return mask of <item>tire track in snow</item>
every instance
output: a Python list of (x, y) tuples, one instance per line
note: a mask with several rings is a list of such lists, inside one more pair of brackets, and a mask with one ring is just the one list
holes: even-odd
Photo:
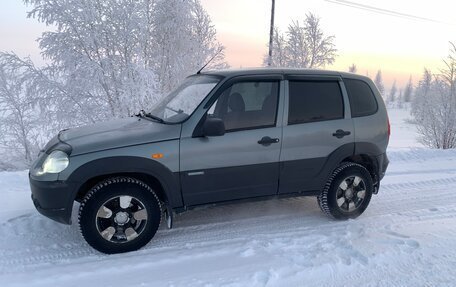
[(456, 158), (456, 150), (449, 149), (447, 150), (432, 149), (426, 148), (406, 148), (402, 149), (389, 149), (387, 152), (390, 162), (394, 163), (399, 162), (397, 163), (402, 163), (406, 162), (407, 163), (415, 161), (416, 162), (421, 162), (430, 160), (433, 161), (441, 159)]
[[(322, 230), (326, 232), (344, 232), (346, 225), (338, 221), (330, 220), (320, 213), (315, 200), (308, 198), (290, 198), (277, 200), (273, 202), (261, 201), (262, 202), (225, 205), (198, 209), (178, 217), (175, 229), (171, 230), (162, 229), (152, 242), (132, 256), (145, 256), (155, 254), (165, 253), (171, 250), (193, 248), (220, 244), (220, 242), (235, 243), (251, 242), (255, 237), (268, 241), (273, 241), (278, 238), (295, 235), (302, 237)], [(83, 242), (81, 236), (74, 236), (77, 232), (77, 226), (68, 227), (52, 223), (36, 214), (11, 219), (6, 223), (0, 225), (0, 234), (12, 234), (20, 241), (26, 242), (29, 247), (25, 249), (19, 248), (8, 249), (8, 244), (3, 242), (0, 246), (0, 273), (12, 273), (20, 271), (36, 269), (57, 262), (62, 264), (76, 258), (85, 261), (102, 261), (110, 257), (96, 252)], [(438, 203), (456, 202), (448, 199), (456, 197), (456, 176), (448, 178), (382, 185), (378, 200), (374, 200), (364, 215), (358, 219), (361, 223), (369, 218), (395, 214), (400, 215), (416, 216), (420, 213), (421, 219), (432, 218), (454, 217), (456, 205), (443, 210), (433, 210), (428, 205), (428, 198), (438, 199)], [(235, 212), (246, 213), (244, 217), (240, 216), (233, 219), (224, 220), (226, 215)], [(264, 208), (277, 208), (272, 215), (261, 215)], [(40, 233), (52, 231), (57, 233), (50, 236), (44, 236), (44, 240), (40, 240)], [(415, 193), (433, 188), (434, 191), (424, 194)], [(406, 205), (408, 210), (402, 210), (405, 199), (411, 202)], [(205, 214), (213, 218), (206, 223), (204, 219)], [(252, 210), (260, 216), (249, 216)], [(26, 225), (26, 230), (20, 229)], [(287, 207), (291, 205), (291, 212)], [(37, 245), (32, 243), (36, 240)], [(449, 191), (440, 190), (444, 188)]]
[(430, 187), (437, 187), (435, 186), (454, 184), (456, 183), (456, 176), (452, 176), (454, 177), (449, 177), (445, 178), (430, 180), (413, 181), (403, 183), (387, 184), (385, 184), (381, 185), (381, 189), (380, 192), (385, 191), (389, 191), (401, 189), (411, 190), (411, 189), (415, 190), (419, 190), (426, 189)]

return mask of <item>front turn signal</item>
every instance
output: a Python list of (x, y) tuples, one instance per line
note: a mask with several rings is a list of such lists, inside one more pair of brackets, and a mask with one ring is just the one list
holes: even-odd
[(161, 153), (154, 153), (156, 154), (152, 154), (152, 158), (155, 159), (159, 159), (163, 158), (164, 155)]

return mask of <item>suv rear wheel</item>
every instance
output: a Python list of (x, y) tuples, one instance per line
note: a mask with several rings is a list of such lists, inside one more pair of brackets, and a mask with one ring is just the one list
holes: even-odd
[(80, 205), (79, 214), (79, 224), (81, 232), (86, 241), (94, 248), (101, 252), (110, 254), (126, 252), (136, 250), (144, 246), (152, 239), (158, 229), (161, 219), (161, 212), (160, 203), (156, 195), (148, 185), (141, 181), (127, 177), (115, 177), (101, 182), (91, 189), (87, 194)]
[(336, 168), (322, 191), (318, 197), (318, 202), (322, 211), (328, 215), (337, 219), (343, 219), (356, 218), (364, 212), (368, 205), (372, 196), (373, 190), (373, 183), (372, 178), (368, 170), (361, 165), (349, 162), (341, 164), (338, 168)]

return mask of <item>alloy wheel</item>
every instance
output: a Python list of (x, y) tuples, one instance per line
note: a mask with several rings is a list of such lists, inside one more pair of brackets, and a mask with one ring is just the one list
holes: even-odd
[(349, 176), (340, 183), (336, 193), (336, 199), (338, 207), (344, 212), (350, 212), (354, 211), (359, 208), (364, 200), (366, 193), (366, 185), (364, 181), (361, 177), (357, 176)]
[(145, 229), (148, 218), (148, 214), (144, 204), (138, 199), (134, 197), (125, 195), (121, 195), (112, 198), (106, 201), (98, 210), (96, 217), (96, 226), (99, 233), (105, 240), (115, 243), (124, 243), (136, 239)]

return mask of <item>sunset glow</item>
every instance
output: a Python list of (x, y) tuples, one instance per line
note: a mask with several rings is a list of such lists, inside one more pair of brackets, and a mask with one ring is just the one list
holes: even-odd
[[(442, 60), (447, 54), (449, 47), (448, 41), (456, 41), (456, 27), (452, 15), (455, 7), (451, 1), (437, 0), (432, 2), (412, 1), (362, 1), (363, 4), (410, 14), (435, 20), (443, 23), (403, 18), (380, 14), (341, 5), (322, 0), (276, 0), (276, 24), (283, 33), (292, 20), (303, 20), (306, 13), (311, 12), (319, 16), (325, 33), (336, 37), (335, 43), (339, 53), (335, 63), (326, 69), (346, 71), (351, 64), (357, 64), (358, 73), (373, 75), (381, 68), (387, 86), (391, 85), (395, 78), (402, 87), (411, 75), (415, 82), (419, 79), (425, 66), (437, 72), (442, 64)], [(226, 59), (232, 68), (255, 67), (263, 65), (263, 58), (267, 51), (271, 0), (202, 0), (202, 4), (210, 15), (218, 33), (218, 39), (226, 48)], [(26, 13), (29, 9), (19, 1), (7, 0), (5, 6), (0, 12), (0, 51), (15, 51), (21, 56), (29, 56), (39, 64), (45, 63), (40, 57), (36, 40), (47, 27), (33, 19), (26, 19)]]
[[(456, 24), (452, 23), (453, 19), (454, 2), (441, 0), (430, 2), (412, 1), (362, 1), (363, 4), (384, 8), (437, 20), (447, 24), (394, 17), (330, 3), (322, 0), (276, 0), (276, 24), (283, 32), (292, 20), (303, 20), (306, 13), (311, 12), (319, 16), (325, 33), (336, 36), (335, 44), (338, 50), (338, 56), (334, 65), (325, 68), (346, 71), (353, 62), (358, 66), (358, 73), (373, 75), (381, 68), (386, 84), (390, 86), (395, 78), (399, 85), (404, 85), (411, 75), (416, 81), (421, 75), (424, 67), (437, 71), (441, 66), (443, 58), (447, 55), (450, 41), (456, 41)], [(267, 52), (270, 0), (237, 0), (227, 1), (202, 0), (203, 4), (211, 16), (218, 31), (218, 38), (226, 47), (227, 60), (232, 67), (262, 66), (263, 57)]]

